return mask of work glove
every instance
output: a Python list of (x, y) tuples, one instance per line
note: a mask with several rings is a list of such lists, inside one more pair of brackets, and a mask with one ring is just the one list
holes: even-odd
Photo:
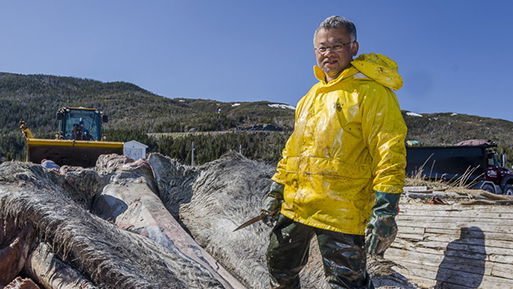
[(399, 213), (398, 205), (401, 193), (388, 193), (376, 191), (376, 202), (373, 208), (373, 212), (370, 220), (367, 226), (367, 231), (368, 237), (366, 242), (368, 255), (383, 255), (385, 251), (393, 242), (397, 234), (398, 229), (395, 220), (395, 216)]
[(283, 200), (283, 195), (284, 185), (273, 181), (271, 185), (269, 193), (264, 197), (262, 204), (261, 213), (265, 213), (267, 215), (261, 220), (270, 227), (274, 226), (274, 223), (277, 221)]

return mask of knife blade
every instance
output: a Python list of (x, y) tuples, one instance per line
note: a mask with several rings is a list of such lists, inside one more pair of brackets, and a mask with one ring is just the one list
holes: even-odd
[(266, 217), (268, 213), (266, 212), (262, 212), (261, 214), (257, 216), (250, 219), (242, 224), (233, 231), (234, 232), (238, 230), (242, 229), (259, 221)]

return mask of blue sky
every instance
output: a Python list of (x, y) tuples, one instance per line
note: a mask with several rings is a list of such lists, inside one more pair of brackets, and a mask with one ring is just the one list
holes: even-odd
[(314, 30), (322, 20), (331, 15), (340, 15), (352, 20), (357, 25), (360, 54), (372, 52), (384, 54), (396, 61), (405, 84), (397, 94), (402, 109), (419, 113), (452, 112), (513, 120), (512, 70), (513, 66), (513, 1), (440, 0), (424, 1), (282, 1), (278, 0), (240, 1), (151, 1), (112, 0), (106, 1), (5, 0), (0, 2), (0, 71), (24, 74), (45, 74), (93, 79), (106, 82), (115, 81), (131, 82), (156, 94), (172, 98), (180, 97), (210, 99), (228, 102), (256, 101), (265, 100), (295, 105), (316, 81), (312, 68), (315, 63), (312, 40)]

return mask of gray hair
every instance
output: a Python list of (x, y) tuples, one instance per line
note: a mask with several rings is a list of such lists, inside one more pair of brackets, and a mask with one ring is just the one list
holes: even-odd
[(337, 16), (331, 16), (327, 18), (323, 21), (323, 22), (319, 24), (319, 26), (315, 32), (314, 35), (314, 46), (315, 44), (315, 38), (317, 34), (320, 29), (336, 29), (341, 27), (345, 28), (352, 41), (356, 41), (357, 37), (356, 28), (353, 22), (343, 17)]

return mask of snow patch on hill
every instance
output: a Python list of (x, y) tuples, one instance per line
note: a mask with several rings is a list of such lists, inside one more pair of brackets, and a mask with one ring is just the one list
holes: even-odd
[(417, 113), (411, 112), (407, 112), (406, 114), (410, 116), (419, 117), (424, 117), (422, 115)]
[(295, 107), (293, 106), (288, 105), (284, 104), (268, 104), (268, 106), (273, 108), (290, 109), (295, 110)]

